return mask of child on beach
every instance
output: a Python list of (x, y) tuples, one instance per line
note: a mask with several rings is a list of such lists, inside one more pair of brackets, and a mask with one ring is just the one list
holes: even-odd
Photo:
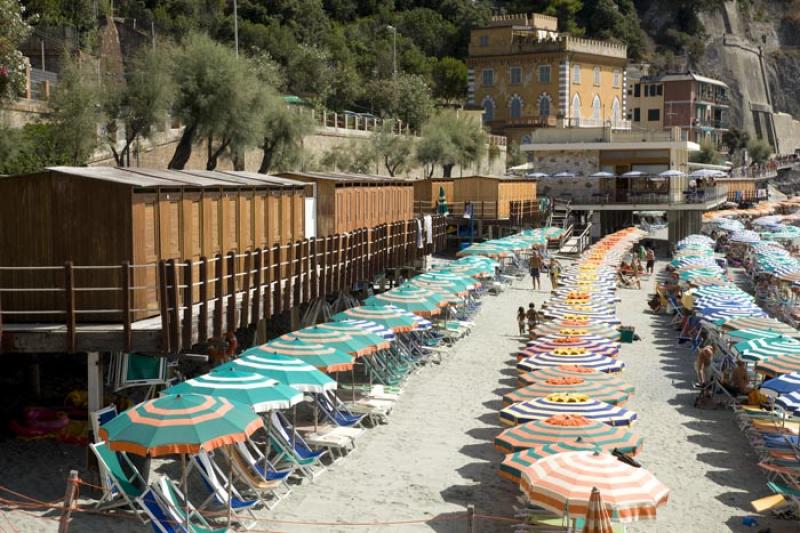
[(528, 324), (528, 332), (531, 337), (535, 328), (537, 324), (537, 315), (535, 307), (535, 304), (531, 302), (527, 311), (526, 316)]
[(646, 268), (647, 274), (652, 274), (654, 269), (655, 258), (655, 254), (654, 250), (652, 246), (647, 248), (645, 253), (646, 263)]
[(522, 337), (525, 333), (526, 314), (524, 307), (520, 306), (517, 313), (517, 318), (519, 330), (519, 333)]

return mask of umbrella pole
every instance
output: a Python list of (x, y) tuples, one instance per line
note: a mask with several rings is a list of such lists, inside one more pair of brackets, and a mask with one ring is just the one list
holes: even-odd
[(188, 480), (186, 462), (186, 454), (182, 452), (181, 457), (182, 483), (182, 489), (184, 496), (184, 507), (185, 505), (184, 513), (186, 529), (189, 530), (190, 526), (189, 522), (190, 520), (189, 501), (188, 486), (187, 488)]
[(315, 434), (318, 430), (318, 407), (317, 402), (315, 399), (313, 408), (314, 414), (314, 428)]
[(292, 412), (292, 431), (291, 440), (293, 454), (296, 448), (297, 420), (296, 413), (297, 406), (295, 405)]
[(232, 505), (233, 487), (232, 483), (233, 477), (233, 459), (232, 452), (233, 454), (232, 445), (227, 445), (228, 451), (229, 469), (228, 478), (228, 507), (227, 524), (227, 528), (230, 529), (232, 521)]
[(351, 399), (354, 403), (356, 400), (355, 379), (355, 363), (351, 368)]

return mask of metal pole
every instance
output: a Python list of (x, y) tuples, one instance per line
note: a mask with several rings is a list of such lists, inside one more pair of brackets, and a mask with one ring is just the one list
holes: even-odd
[(45, 55), (45, 47), (43, 39), (40, 40), (41, 50), (41, 70), (44, 72), (46, 70)]
[(393, 78), (396, 79), (397, 75), (397, 67), (396, 46), (396, 40), (397, 32), (396, 28), (392, 27), (393, 35)]
[(238, 27), (238, 7), (237, 0), (233, 0), (233, 4), (234, 24), (235, 50), (236, 56), (238, 59), (239, 51)]

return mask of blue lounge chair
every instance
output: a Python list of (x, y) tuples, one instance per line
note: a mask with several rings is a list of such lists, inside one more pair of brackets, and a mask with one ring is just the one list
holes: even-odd
[(328, 396), (328, 392), (324, 392), (314, 395), (316, 403), (320, 410), (327, 419), (336, 426), (345, 427), (360, 427), (362, 422), (366, 415), (355, 415), (348, 410), (345, 406), (334, 397)]
[[(162, 477), (157, 483), (147, 488), (137, 500), (137, 502), (151, 520), (151, 524), (155, 533), (225, 533), (228, 528), (213, 528), (197, 510), (193, 505), (185, 500), (183, 495), (168, 478)], [(187, 510), (189, 519), (187, 522)]]
[[(233, 512), (242, 511), (249, 513), (253, 519), (248, 528), (255, 524), (255, 516), (252, 510), (260, 501), (244, 499), (235, 487), (229, 487), (225, 474), (219, 470), (219, 468), (205, 451), (201, 451), (192, 457), (192, 461), (210, 495), (199, 508), (204, 509), (213, 502), (221, 506), (228, 507), (229, 503), (229, 491), (230, 493), (230, 505)], [(220, 478), (226, 480), (221, 483)]]
[(270, 415), (269, 433), (270, 439), (277, 454), (274, 463), (279, 465), (285, 463), (296, 466), (299, 470), (313, 479), (326, 469), (320, 460), (329, 452), (325, 450), (313, 450), (299, 434), (280, 411), (273, 411)]

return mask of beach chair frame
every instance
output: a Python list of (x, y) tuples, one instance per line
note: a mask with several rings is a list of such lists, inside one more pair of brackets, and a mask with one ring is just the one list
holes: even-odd
[[(105, 491), (103, 495), (96, 505), (97, 509), (107, 510), (127, 506), (142, 520), (134, 500), (142, 494), (131, 495), (125, 489), (125, 483), (132, 485), (135, 481), (145, 486), (146, 482), (125, 453), (115, 452), (109, 448), (105, 441), (89, 444), (90, 448), (96, 457), (100, 466), (101, 479), (105, 480), (109, 486), (109, 490)], [(117, 472), (108, 463), (103, 454), (103, 449), (107, 449), (111, 453), (115, 454), (117, 461), (121, 458), (125, 461), (132, 474), (126, 477), (123, 472)], [(124, 483), (120, 480), (121, 475)]]

